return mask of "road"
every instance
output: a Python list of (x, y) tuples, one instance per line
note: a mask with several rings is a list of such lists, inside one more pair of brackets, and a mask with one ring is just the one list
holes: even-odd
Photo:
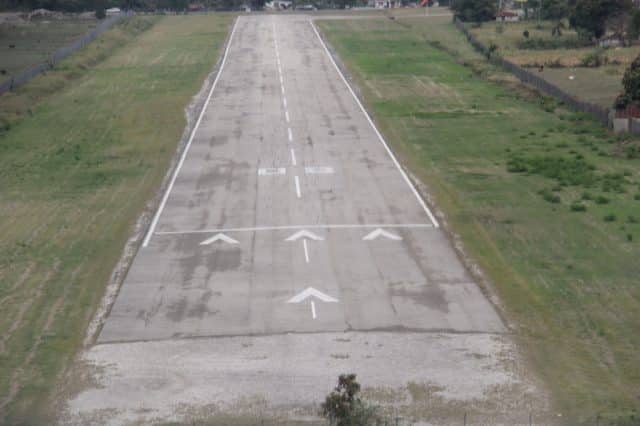
[[(312, 23), (303, 16), (241, 16), (234, 27), (218, 78), (143, 244), (135, 258), (94, 348), (84, 358), (113, 372), (101, 385), (83, 392), (70, 404), (74, 413), (87, 413), (112, 408), (132, 412), (143, 406), (163, 417), (166, 404), (190, 401), (231, 404), (249, 393), (277, 408), (317, 403), (342, 371), (357, 371), (365, 384), (398, 387), (410, 381), (459, 385), (462, 378), (448, 379), (448, 373), (477, 379), (476, 388), (457, 387), (460, 397), (479, 398), (488, 386), (508, 385), (517, 380), (499, 367), (499, 355), (514, 350), (503, 337), (505, 326), (464, 267), (435, 218), (405, 174), (334, 63)], [(299, 384), (285, 392), (281, 386)]]

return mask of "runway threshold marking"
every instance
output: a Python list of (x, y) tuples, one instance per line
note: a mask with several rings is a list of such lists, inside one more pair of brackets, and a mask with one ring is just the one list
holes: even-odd
[(355, 229), (378, 228), (382, 227), (387, 228), (406, 228), (431, 229), (435, 227), (429, 223), (387, 224), (376, 223), (374, 224), (319, 224), (267, 226), (227, 228), (204, 229), (192, 230), (164, 231), (157, 232), (156, 235), (173, 235), (196, 234), (208, 234), (222, 232), (247, 232), (270, 231), (293, 230), (320, 229)]
[(191, 133), (167, 188), (162, 198), (159, 206), (152, 220), (151, 224), (143, 241), (142, 247), (146, 248), (154, 232), (160, 217), (179, 173), (183, 165), (190, 147), (202, 121), (205, 112), (208, 106), (213, 93), (218, 83), (224, 69), (237, 26), (238, 18), (236, 18), (226, 47), (222, 59), (218, 72), (209, 92), (202, 109)]
[(344, 75), (338, 66), (319, 33), (313, 21), (308, 21), (327, 56), (360, 109), (377, 136), (379, 141), (382, 143), (387, 153), (405, 181), (410, 188), (417, 200), (419, 204), (422, 208), (435, 228), (439, 227), (438, 222), (413, 184), (401, 166), (385, 140), (366, 110), (362, 104)]

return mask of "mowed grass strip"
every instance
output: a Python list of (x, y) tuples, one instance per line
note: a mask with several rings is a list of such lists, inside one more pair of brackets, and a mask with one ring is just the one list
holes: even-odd
[[(109, 52), (109, 56), (83, 74), (64, 75), (64, 63), (59, 74), (73, 80), (61, 92), (43, 99), (24, 116), (11, 121), (10, 129), (0, 135), (0, 297), (0, 424), (46, 424), (46, 400), (60, 375), (80, 346), (87, 326), (135, 222), (145, 205), (155, 194), (171, 160), (186, 123), (184, 109), (216, 62), (233, 17), (228, 15), (149, 17), (155, 25), (137, 36), (128, 38), (116, 30), (105, 35), (102, 42), (110, 46), (110, 37), (118, 38), (120, 47)], [(70, 68), (85, 55), (94, 55), (99, 42), (66, 63)], [(38, 92), (41, 81), (37, 79), (23, 89)]]
[(402, 26), (392, 21), (331, 21), (318, 23), (360, 86), (366, 103), (386, 136), (411, 170), (428, 185), (453, 230), (461, 236), (468, 252), (490, 278), (502, 302), (506, 316), (516, 324), (516, 334), (534, 367), (549, 387), (567, 424), (593, 423), (598, 413), (617, 424), (632, 424), (638, 417), (634, 410), (640, 396), (640, 300), (640, 165), (636, 141), (614, 139), (608, 132), (588, 117), (565, 110), (549, 98), (542, 98), (522, 89), (493, 67), (479, 65), (482, 58), (472, 51), (448, 19), (405, 19)]

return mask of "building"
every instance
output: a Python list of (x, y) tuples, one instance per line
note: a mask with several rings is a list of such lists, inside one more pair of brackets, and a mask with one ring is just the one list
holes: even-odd
[(504, 10), (497, 13), (495, 18), (497, 22), (518, 22), (519, 20), (519, 15), (516, 13), (510, 11), (506, 11)]

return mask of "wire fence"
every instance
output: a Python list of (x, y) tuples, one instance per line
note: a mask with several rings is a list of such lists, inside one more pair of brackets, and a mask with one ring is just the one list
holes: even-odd
[(101, 22), (94, 28), (75, 41), (58, 49), (50, 55), (46, 62), (35, 65), (19, 73), (14, 75), (0, 83), (0, 95), (6, 92), (14, 89), (26, 83), (38, 75), (51, 69), (58, 63), (70, 55), (77, 50), (83, 48), (113, 26), (132, 14), (132, 12), (128, 12), (108, 17)]
[(588, 102), (580, 100), (546, 80), (519, 66), (507, 60), (496, 55), (486, 46), (473, 35), (459, 19), (455, 18), (454, 21), (455, 25), (467, 38), (472, 46), (481, 53), (488, 57), (491, 62), (511, 72), (524, 83), (532, 86), (542, 92), (559, 99), (572, 108), (595, 116), (603, 125), (610, 126), (610, 110)]

